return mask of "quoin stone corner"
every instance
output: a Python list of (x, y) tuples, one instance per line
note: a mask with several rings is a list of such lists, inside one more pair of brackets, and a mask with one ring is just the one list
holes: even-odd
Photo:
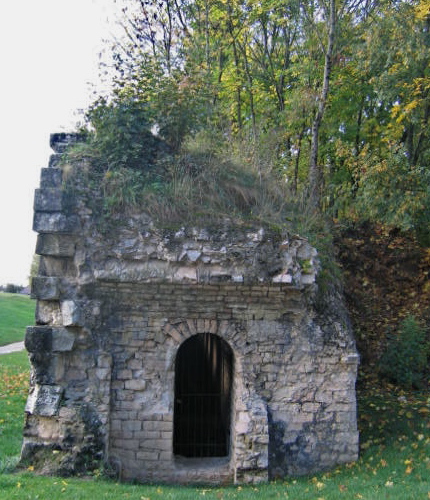
[(72, 134), (53, 134), (50, 143), (55, 152), (48, 168), (42, 169), (40, 187), (35, 193), (34, 229), (38, 234), (36, 253), (41, 256), (39, 275), (33, 279), (32, 294), (37, 301), (35, 325), (28, 327), (25, 341), (32, 367), (21, 460), (34, 466), (37, 472), (69, 475), (102, 468), (121, 479), (151, 482), (219, 484), (253, 483), (290, 475), (309, 474), (357, 459), (358, 449), (355, 385), (358, 357), (343, 299), (333, 286), (323, 293), (316, 285), (320, 266), (316, 250), (303, 238), (258, 225), (244, 226), (228, 221), (209, 227), (158, 227), (147, 212), (124, 213), (109, 222), (111, 231), (104, 231), (84, 194), (85, 188), (71, 196), (63, 189), (64, 173), (59, 160), (66, 147), (78, 139)]

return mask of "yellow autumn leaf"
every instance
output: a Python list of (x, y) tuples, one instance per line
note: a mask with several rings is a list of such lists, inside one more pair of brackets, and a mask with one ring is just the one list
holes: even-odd
[[(421, 20), (424, 20), (430, 13), (430, 1), (428, 0), (422, 0), (416, 5), (415, 9), (415, 13), (417, 18)], [(429, 499), (430, 497), (430, 492), (429, 494)]]
[(416, 108), (419, 104), (419, 101), (417, 100), (413, 100), (404, 107), (405, 111), (407, 112), (411, 111)]
[(405, 471), (406, 474), (410, 474), (413, 470), (413, 469), (409, 464)]

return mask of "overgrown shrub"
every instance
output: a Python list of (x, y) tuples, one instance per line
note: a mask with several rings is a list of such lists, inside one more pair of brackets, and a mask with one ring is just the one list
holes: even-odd
[(87, 118), (91, 127), (95, 131), (91, 136), (92, 144), (99, 154), (100, 164), (100, 169), (118, 169), (124, 167), (131, 169), (144, 171), (149, 169), (154, 163), (161, 141), (150, 131), (153, 124), (147, 105), (131, 98), (108, 102), (101, 97), (90, 108), (87, 114)]
[(380, 368), (381, 374), (396, 384), (408, 388), (423, 388), (425, 384), (425, 376), (428, 368), (427, 361), (430, 354), (430, 344), (427, 337), (427, 330), (418, 322), (414, 316), (407, 316), (401, 324), (398, 335), (389, 336), (387, 347), (380, 361)]
[(422, 245), (426, 246), (430, 245), (430, 172), (426, 166), (411, 165), (406, 151), (400, 147), (390, 146), (384, 151), (375, 151), (369, 146), (365, 146), (357, 155), (347, 144), (337, 141), (336, 146), (337, 165), (332, 176), (332, 182), (330, 186), (331, 206), (332, 213), (337, 217), (357, 216), (361, 219), (380, 223), (406, 231), (413, 231)]

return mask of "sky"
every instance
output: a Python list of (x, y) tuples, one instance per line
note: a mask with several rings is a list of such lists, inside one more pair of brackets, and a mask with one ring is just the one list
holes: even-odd
[(51, 132), (74, 131), (76, 123), (83, 120), (78, 111), (87, 108), (93, 98), (94, 84), (97, 88), (100, 51), (108, 45), (103, 41), (113, 37), (116, 0), (22, 0), (18, 1), (3, 1), (0, 5), (0, 285), (12, 284), (27, 285), (32, 260), (35, 252), (36, 234), (32, 230), (34, 190), (39, 186), (41, 168), (47, 167), (50, 154), (49, 137)]

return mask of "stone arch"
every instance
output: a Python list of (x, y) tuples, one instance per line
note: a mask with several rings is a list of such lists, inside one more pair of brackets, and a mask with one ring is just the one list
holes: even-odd
[(200, 332), (189, 337), (180, 346), (177, 353), (175, 367), (174, 425), (173, 446), (173, 452), (175, 456), (182, 456), (190, 458), (217, 457), (226, 457), (230, 454), (231, 438), (231, 421), (233, 397), (232, 395), (234, 368), (234, 358), (233, 351), (227, 342), (220, 336), (209, 332)]

